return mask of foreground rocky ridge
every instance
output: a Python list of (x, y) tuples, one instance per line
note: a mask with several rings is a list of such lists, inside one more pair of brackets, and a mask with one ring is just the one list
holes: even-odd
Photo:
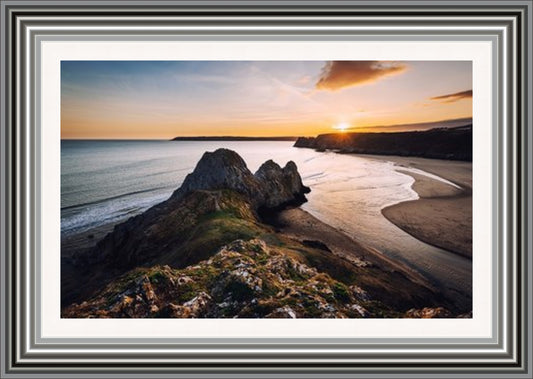
[(381, 155), (413, 156), (440, 159), (472, 161), (472, 124), (459, 127), (449, 128), (437, 128), (424, 131), (376, 133), (339, 133), (323, 134), (316, 137), (301, 137), (295, 142), (294, 147), (313, 148), (319, 150), (336, 150), (342, 153), (374, 154)]
[(237, 240), (224, 247), (210, 259), (180, 270), (173, 269), (168, 266), (134, 270), (111, 284), (94, 298), (81, 304), (69, 307), (65, 312), (66, 317), (218, 317), (288, 318), (317, 317), (327, 318), (366, 317), (371, 316), (365, 305), (374, 306), (367, 293), (357, 286), (348, 286), (274, 249), (270, 249), (261, 239), (247, 241)]
[(451, 313), (442, 307), (436, 308), (412, 309), (404, 313), (397, 312), (372, 299), (368, 293), (357, 285), (347, 285), (334, 279), (330, 276), (304, 264), (276, 249), (269, 248), (263, 240), (253, 239), (249, 241), (237, 240), (222, 248), (211, 258), (180, 270), (173, 269), (168, 266), (156, 266), (146, 269), (135, 269), (114, 281), (98, 294), (79, 305), (73, 304), (64, 310), (63, 317), (106, 318), (347, 318), (390, 317), (429, 318), (452, 317)]

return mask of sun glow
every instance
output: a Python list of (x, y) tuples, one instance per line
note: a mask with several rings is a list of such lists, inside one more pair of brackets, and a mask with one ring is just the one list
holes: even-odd
[(336, 124), (333, 128), (341, 132), (346, 132), (347, 130), (350, 126), (347, 122), (343, 122)]

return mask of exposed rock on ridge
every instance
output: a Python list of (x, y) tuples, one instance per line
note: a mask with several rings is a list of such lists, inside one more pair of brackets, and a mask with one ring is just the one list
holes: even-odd
[(255, 239), (246, 242), (239, 239), (221, 248), (216, 255), (207, 260), (181, 270), (172, 269), (168, 266), (156, 266), (149, 269), (136, 269), (116, 280), (91, 299), (79, 305), (74, 304), (63, 312), (64, 317), (87, 317), (198, 318), (250, 317), (255, 318), (298, 318), (302, 317), (325, 318), (358, 318), (372, 316), (370, 309), (375, 306), (365, 291), (356, 286), (347, 286), (325, 274), (267, 246), (262, 240)]
[(219, 149), (214, 152), (206, 152), (198, 163), (194, 171), (186, 177), (181, 187), (175, 191), (171, 198), (175, 200), (181, 199), (189, 193), (196, 190), (216, 190), (227, 189), (234, 190), (246, 196), (256, 208), (264, 207), (269, 208), (275, 208), (288, 204), (301, 203), (305, 201), (304, 194), (310, 192), (309, 188), (303, 185), (295, 163), (291, 161), (283, 168), (271, 160), (263, 163), (256, 173), (252, 174), (241, 157), (236, 153), (227, 149)]
[(116, 279), (91, 298), (79, 304), (73, 304), (63, 310), (62, 317), (105, 318), (339, 318), (394, 317), (423, 318), (452, 317), (451, 313), (443, 307), (433, 308), (411, 309), (405, 313), (390, 309), (374, 299), (367, 291), (355, 284), (348, 285), (336, 280), (326, 273), (317, 270), (284, 253), (281, 249), (268, 246), (263, 240), (253, 239), (248, 241), (237, 240), (219, 249), (217, 253), (208, 259), (182, 269), (159, 265), (149, 268), (137, 268)]

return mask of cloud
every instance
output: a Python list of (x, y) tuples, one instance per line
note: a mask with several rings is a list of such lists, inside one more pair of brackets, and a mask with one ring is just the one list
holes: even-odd
[(328, 90), (332, 91), (354, 86), (371, 83), (387, 76), (396, 75), (405, 71), (408, 67), (404, 63), (384, 61), (329, 61), (323, 68), (315, 87), (320, 90)]
[(311, 80), (312, 79), (310, 75), (305, 75), (296, 80), (295, 83), (297, 85), (304, 85), (308, 84)]
[(465, 91), (458, 92), (450, 94), (448, 94), (429, 98), (431, 99), (429, 100), (433, 100), (445, 103), (450, 103), (458, 101), (464, 99), (472, 98), (473, 92), (472, 90), (467, 90)]

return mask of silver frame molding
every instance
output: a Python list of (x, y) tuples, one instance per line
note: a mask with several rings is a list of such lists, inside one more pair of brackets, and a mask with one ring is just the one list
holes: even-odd
[[(532, 235), (532, 79), (531, 53), (533, 0), (455, 1), (400, 0), (390, 1), (204, 1), (84, 1), (17, 1), (4, 0), (0, 3), (1, 19), (1, 139), (0, 317), (0, 378), (215, 378), (320, 378), (532, 378)], [(247, 339), (63, 339), (42, 337), (40, 327), (40, 227), (41, 211), (40, 197), (41, 107), (40, 92), (41, 44), (47, 41), (74, 41), (78, 40), (110, 41), (207, 40), (425, 40), (472, 40), (489, 42), (493, 49), (494, 110), (493, 157), (495, 219), (493, 223), (493, 261), (494, 333), (491, 339), (424, 340), (408, 339), (257, 339), (252, 342)]]

